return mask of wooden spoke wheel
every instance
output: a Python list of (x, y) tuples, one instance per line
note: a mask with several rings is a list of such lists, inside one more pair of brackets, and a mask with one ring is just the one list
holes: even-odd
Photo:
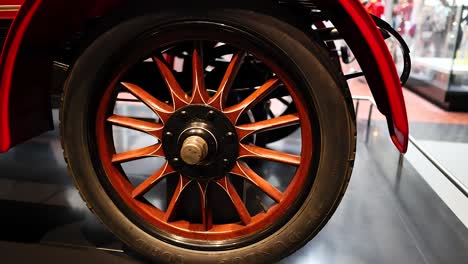
[[(167, 263), (227, 263), (235, 259), (248, 263), (269, 263), (285, 256), (312, 238), (321, 228), (337, 206), (349, 179), (354, 158), (355, 128), (346, 84), (321, 47), (291, 25), (268, 16), (236, 10), (219, 10), (215, 12), (187, 13), (141, 16), (116, 26), (93, 43), (78, 60), (66, 84), (61, 114), (64, 150), (72, 173), (81, 194), (99, 218), (120, 238), (132, 248), (155, 261)], [(287, 110), (272, 111), (275, 107), (268, 103), (273, 99), (287, 106)], [(280, 134), (273, 145), (268, 139), (257, 144), (265, 133), (271, 135)], [(264, 111), (267, 104), (269, 111), (264, 115), (254, 114)], [(223, 72), (217, 80), (212, 72)], [(250, 69), (261, 67), (261, 74)], [(254, 87), (247, 80), (256, 80)]]
[[(181, 86), (174, 75), (173, 70), (166, 60), (164, 54), (152, 51), (152, 59), (162, 77), (172, 98), (171, 102), (167, 103), (150, 94), (151, 87), (141, 87), (133, 83), (119, 82), (127, 91), (153, 111), (158, 117), (158, 122), (150, 122), (126, 116), (111, 114), (118, 96), (115, 91), (120, 85), (111, 85), (106, 92), (99, 107), (96, 123), (99, 156), (109, 180), (126, 205), (147, 221), (156, 227), (169, 233), (190, 239), (216, 241), (233, 239), (259, 233), (269, 227), (289, 209), (300, 194), (307, 181), (313, 154), (313, 135), (306, 102), (302, 101), (292, 85), (280, 78), (281, 74), (271, 73), (271, 78), (239, 102), (229, 105), (228, 98), (237, 78), (237, 74), (246, 58), (258, 59), (246, 51), (240, 50), (233, 54), (225, 75), (214, 95), (210, 96), (207, 88), (204, 83), (205, 67), (202, 56), (204, 44), (202, 41), (194, 41), (191, 58), (193, 86), (188, 89)], [(241, 117), (270, 94), (281, 86), (287, 89), (297, 106), (298, 112), (253, 123), (239, 124)], [(257, 146), (246, 140), (249, 136), (266, 131), (270, 131), (294, 125), (301, 125), (301, 144), (297, 155)], [(289, 165), (295, 168), (295, 174), (289, 185), (281, 191), (248, 166), (247, 159), (265, 160)], [(113, 125), (136, 130), (149, 134), (160, 141), (156, 144), (120, 153), (115, 153), (114, 138), (110, 129)], [(269, 208), (256, 214), (250, 213), (244, 200), (229, 179), (228, 175), (239, 177), (259, 188), (276, 203)], [(153, 174), (137, 186), (132, 186), (120, 164), (149, 157), (163, 157), (166, 161)], [(220, 224), (213, 220), (210, 197), (217, 199), (208, 193), (210, 185), (216, 185), (222, 189), (235, 208), (238, 215), (238, 221)], [(177, 185), (168, 202), (167, 209), (163, 211), (150, 204), (143, 196), (163, 179), (169, 177), (177, 178)], [(182, 199), (182, 194), (191, 185), (195, 185), (199, 192), (201, 223), (175, 217), (182, 202), (193, 206), (194, 199)]]

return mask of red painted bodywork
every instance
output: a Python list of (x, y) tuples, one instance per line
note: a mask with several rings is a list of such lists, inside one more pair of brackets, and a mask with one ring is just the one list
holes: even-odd
[[(19, 79), (25, 77), (20, 73), (38, 70), (37, 77), (41, 76), (40, 69), (50, 67), (51, 59), (34, 53), (29, 57), (24, 55), (36, 47), (51, 45), (52, 41), (72, 30), (79, 29), (88, 18), (105, 14), (125, 0), (102, 0), (98, 1), (84, 0), (76, 1), (50, 0), (26, 0), (18, 14), (10, 30), (0, 61), (0, 152), (4, 152), (17, 144), (50, 128), (51, 119), (45, 116), (46, 109), (43, 104), (38, 104), (37, 110), (39, 117), (48, 121), (39, 128), (28, 127), (22, 119), (18, 119), (17, 115), (25, 115), (31, 119), (38, 119), (34, 114), (28, 115), (17, 110), (22, 106), (12, 99), (12, 95), (28, 90)], [(409, 129), (401, 84), (393, 60), (379, 31), (371, 18), (358, 0), (316, 0), (316, 4), (321, 8), (329, 10), (332, 22), (338, 29), (352, 49), (365, 73), (369, 84), (380, 111), (387, 117), (390, 132), (392, 140), (399, 150), (404, 153), (407, 149)], [(21, 128), (32, 129), (30, 133), (18, 138), (13, 137)], [(26, 58), (35, 58), (34, 63), (25, 63)], [(40, 87), (39, 91), (48, 88)], [(0, 4), (7, 2), (0, 0)]]
[(2, 6), (7, 9), (4, 10), (0, 10), (0, 19), (14, 19), (18, 13), (17, 6), (19, 6), (25, 1), (23, 0), (4, 0), (0, 1), (0, 6)]
[(1, 12), (0, 13), (0, 19), (14, 19), (16, 16), (18, 12), (19, 11), (3, 11)]
[[(14, 68), (14, 63), (17, 52), (25, 31), (28, 26), (33, 14), (37, 9), (37, 3), (35, 8), (28, 5), (23, 5), (23, 9), (27, 10), (32, 12), (24, 12), (19, 16), (17, 21), (23, 21), (20, 23), (14, 23), (10, 29), (9, 36), (14, 35), (16, 37), (9, 37), (5, 43), (2, 54), (0, 58), (0, 67), (1, 71), (0, 86), (0, 152), (6, 152), (11, 146), (9, 119), (9, 106), (10, 102), (9, 93), (12, 76), (12, 72)], [(1, 1), (1, 4), (9, 5), (10, 4), (22, 4), (23, 1)]]

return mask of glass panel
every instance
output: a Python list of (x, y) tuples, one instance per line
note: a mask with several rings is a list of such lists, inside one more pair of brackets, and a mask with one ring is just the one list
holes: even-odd
[(453, 1), (439, 0), (402, 0), (395, 7), (393, 24), (407, 42), (412, 52), (413, 64), (412, 79), (445, 90), (449, 90), (450, 76), (453, 66), (456, 44), (457, 46), (457, 34), (459, 22), (459, 15), (460, 6)]
[(449, 89), (453, 92), (468, 92), (468, 5), (467, 7), (468, 1), (463, 1), (465, 5), (459, 8), (458, 12), (459, 22), (455, 25), (457, 30), (455, 62), (454, 61), (452, 76), (451, 84)]

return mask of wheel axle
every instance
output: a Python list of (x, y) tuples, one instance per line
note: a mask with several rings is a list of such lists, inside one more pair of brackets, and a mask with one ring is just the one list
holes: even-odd
[(184, 140), (182, 147), (180, 151), (180, 156), (184, 162), (190, 165), (194, 165), (198, 164), (206, 158), (208, 154), (208, 144), (202, 137), (198, 136), (191, 136)]

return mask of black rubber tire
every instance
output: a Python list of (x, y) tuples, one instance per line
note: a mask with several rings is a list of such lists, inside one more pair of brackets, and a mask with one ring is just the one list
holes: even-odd
[[(123, 22), (98, 38), (82, 55), (75, 64), (65, 84), (61, 112), (61, 129), (64, 154), (77, 187), (88, 206), (111, 231), (131, 248), (157, 263), (272, 263), (291, 254), (304, 245), (317, 234), (326, 223), (337, 207), (345, 191), (351, 175), (355, 155), (356, 133), (352, 102), (347, 85), (341, 74), (324, 49), (296, 28), (280, 20), (270, 16), (249, 11), (223, 9), (215, 10), (166, 12), (133, 18)], [(319, 124), (320, 144), (315, 151), (320, 154), (315, 170), (316, 176), (312, 187), (306, 196), (304, 202), (288, 222), (268, 237), (241, 248), (212, 252), (200, 251), (176, 246), (153, 237), (127, 218), (108, 195), (98, 178), (98, 174), (102, 173), (92, 160), (92, 148), (88, 142), (95, 135), (89, 124), (93, 122), (91, 113), (96, 107), (96, 92), (101, 74), (109, 64), (114, 62), (119, 50), (138, 36), (143, 31), (156, 28), (162, 24), (186, 19), (218, 22), (235, 27), (241, 27), (269, 42), (272, 48), (279, 50), (305, 85), (302, 89), (303, 96), (314, 106)]]

